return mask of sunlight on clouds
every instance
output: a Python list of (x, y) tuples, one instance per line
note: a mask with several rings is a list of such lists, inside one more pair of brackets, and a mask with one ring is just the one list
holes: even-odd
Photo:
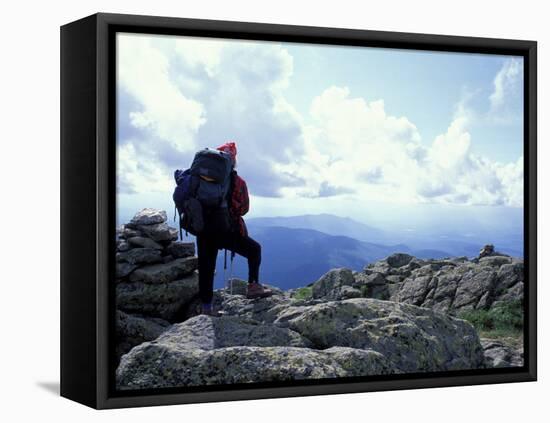
[[(309, 203), (318, 199), (327, 205), (341, 201), (358, 204), (373, 201), (389, 203), (430, 203), (521, 206), (523, 201), (523, 159), (504, 164), (474, 155), (471, 146), (475, 141), (469, 131), (473, 112), (465, 107), (465, 101), (459, 102), (447, 130), (431, 140), (422, 139), (418, 129), (406, 116), (394, 116), (388, 113), (383, 99), (369, 101), (352, 93), (348, 87), (330, 86), (313, 98), (308, 116), (302, 116), (284, 95), (293, 74), (294, 60), (283, 46), (271, 43), (128, 35), (119, 35), (118, 81), (121, 95), (132, 99), (129, 113), (118, 117), (133, 131), (122, 132), (118, 147), (118, 191), (126, 193), (171, 192), (173, 188), (172, 171), (177, 167), (187, 167), (195, 151), (206, 146), (214, 147), (232, 138), (238, 143), (238, 169), (248, 182), (251, 194), (257, 198), (284, 197), (298, 204), (302, 200)], [(512, 58), (505, 63), (494, 79), (494, 90), (490, 97), (491, 111), (497, 120), (508, 113), (508, 99), (516, 94), (522, 75), (522, 63)]]
[(492, 108), (496, 108), (502, 106), (505, 101), (507, 95), (513, 94), (513, 91), (517, 89), (516, 84), (522, 80), (523, 72), (523, 64), (522, 60), (516, 59), (507, 59), (501, 69), (496, 75), (493, 83), (494, 85), (494, 90), (489, 98), (491, 103)]
[(299, 175), (307, 182), (306, 186), (285, 190), (285, 194), (305, 197), (333, 195), (354, 194), (360, 198), (389, 202), (434, 202), (477, 205), (499, 205), (522, 206), (521, 186), (523, 179), (522, 169), (515, 164), (502, 165), (472, 154), (470, 150), (472, 140), (468, 130), (469, 112), (459, 103), (453, 120), (445, 133), (437, 136), (429, 146), (424, 146), (416, 127), (404, 117), (396, 117), (386, 114), (382, 100), (367, 103), (364, 99), (351, 97), (348, 88), (331, 87), (313, 100), (311, 110), (316, 124), (306, 132), (307, 145), (306, 154), (300, 161), (284, 168)]
[(121, 193), (130, 194), (142, 192), (171, 192), (173, 189), (173, 181), (172, 176), (165, 172), (164, 168), (153, 161), (143, 160), (132, 142), (117, 146), (117, 192)]
[(471, 140), (470, 134), (465, 130), (466, 119), (461, 116), (454, 119), (446, 133), (437, 136), (429, 150), (429, 157), (432, 162), (444, 169), (450, 169), (457, 166), (460, 163), (464, 161), (468, 154)]
[[(139, 164), (153, 166), (170, 177), (175, 167), (188, 167), (195, 151), (206, 146), (214, 147), (230, 139), (238, 140), (239, 157), (238, 169), (248, 176), (250, 192), (265, 196), (281, 196), (281, 186), (294, 186), (302, 182), (296, 176), (287, 172), (275, 172), (273, 164), (287, 163), (295, 157), (303, 154), (300, 116), (283, 95), (293, 71), (293, 59), (283, 47), (274, 43), (212, 40), (179, 37), (124, 35), (119, 39), (119, 84), (121, 96), (129, 96), (131, 100), (124, 103), (133, 105), (127, 115), (120, 116), (122, 128), (131, 127), (120, 135), (119, 144), (132, 143), (136, 151), (135, 158)], [(134, 190), (148, 192), (159, 185), (133, 183)]]
[(131, 124), (140, 129), (147, 129), (159, 138), (161, 142), (168, 144), (176, 152), (184, 152), (192, 150), (194, 146), (191, 141), (198, 128), (205, 122), (203, 105), (192, 99), (185, 97), (177, 88), (168, 76), (168, 59), (158, 50), (151, 45), (151, 37), (130, 35), (119, 35), (118, 42), (118, 80), (121, 88), (131, 94), (142, 106), (142, 110), (131, 112), (129, 118)]
[(296, 172), (308, 182), (308, 187), (298, 187), (293, 191), (298, 195), (318, 196), (352, 194), (365, 198), (389, 197), (390, 201), (405, 201), (414, 199), (414, 190), (410, 183), (402, 177), (404, 172), (415, 171), (415, 160), (409, 153), (416, 148), (420, 148), (420, 136), (415, 126), (405, 118), (398, 118), (388, 115), (381, 100), (368, 103), (363, 98), (351, 98), (349, 89), (345, 87), (330, 87), (312, 101), (311, 112), (315, 124), (306, 131), (306, 155), (300, 162), (294, 165)]
[(219, 40), (210, 40), (203, 38), (189, 38), (184, 42), (175, 42), (175, 51), (181, 59), (188, 63), (189, 66), (196, 68), (203, 68), (209, 77), (213, 77), (218, 71), (221, 59), (220, 54), (227, 42)]
[(523, 63), (523, 59), (514, 58), (505, 60), (501, 68), (494, 78), (493, 85), (493, 91), (489, 97), (490, 107), (486, 118), (495, 123), (508, 125), (523, 121), (523, 74), (524, 70)]

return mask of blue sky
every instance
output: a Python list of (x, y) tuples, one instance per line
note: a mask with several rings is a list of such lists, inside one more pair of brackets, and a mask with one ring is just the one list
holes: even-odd
[[(405, 216), (425, 215), (441, 218), (442, 210), (453, 208), (455, 214), (474, 214), (483, 208), (483, 214), (505, 221), (507, 208), (521, 208), (523, 199), (523, 67), (522, 58), (498, 56), (282, 43), (239, 41), (128, 34), (118, 34), (117, 98), (118, 104), (117, 144), (118, 213), (126, 218), (142, 207), (171, 208), (172, 170), (189, 166), (195, 151), (206, 146), (214, 147), (230, 139), (238, 142), (238, 171), (247, 181), (252, 198), (251, 216), (292, 215), (311, 213), (331, 213), (370, 222), (388, 222), (388, 216), (404, 225)], [(395, 210), (410, 210), (400, 214)]]

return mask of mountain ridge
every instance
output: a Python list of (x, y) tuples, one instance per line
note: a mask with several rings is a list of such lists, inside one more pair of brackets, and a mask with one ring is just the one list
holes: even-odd
[[(433, 250), (428, 252), (416, 251), (403, 244), (387, 245), (366, 242), (350, 237), (342, 235), (331, 235), (317, 230), (301, 228), (292, 228), (276, 226), (257, 226), (251, 225), (249, 229), (250, 235), (262, 245), (262, 263), (260, 273), (260, 279), (269, 283), (276, 280), (278, 286), (283, 289), (293, 288), (318, 278), (332, 267), (348, 267), (355, 270), (361, 269), (364, 265), (390, 255), (397, 252), (413, 254), (421, 258), (440, 258), (449, 256), (448, 252)], [(244, 258), (236, 256), (234, 263), (233, 275), (243, 278), (247, 276), (247, 264)], [(222, 287), (224, 278), (224, 263), (221, 259), (217, 264), (216, 287)], [(300, 260), (296, 260), (296, 251), (300, 252)]]

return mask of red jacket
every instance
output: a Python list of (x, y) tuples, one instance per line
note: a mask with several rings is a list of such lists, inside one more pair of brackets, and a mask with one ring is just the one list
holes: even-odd
[(240, 235), (247, 236), (248, 232), (243, 217), (249, 210), (249, 197), (246, 183), (234, 170), (233, 176), (231, 198), (229, 210), (232, 220), (237, 227)]

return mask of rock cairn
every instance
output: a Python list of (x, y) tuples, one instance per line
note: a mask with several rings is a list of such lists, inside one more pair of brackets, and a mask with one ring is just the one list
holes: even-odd
[(156, 338), (174, 322), (183, 320), (181, 316), (187, 314), (189, 305), (195, 301), (198, 294), (198, 276), (196, 272), (198, 264), (194, 243), (178, 242), (178, 231), (167, 224), (167, 216), (165, 211), (147, 208), (140, 211), (130, 221), (117, 229), (116, 278), (116, 313), (117, 353), (119, 357), (134, 346)]

